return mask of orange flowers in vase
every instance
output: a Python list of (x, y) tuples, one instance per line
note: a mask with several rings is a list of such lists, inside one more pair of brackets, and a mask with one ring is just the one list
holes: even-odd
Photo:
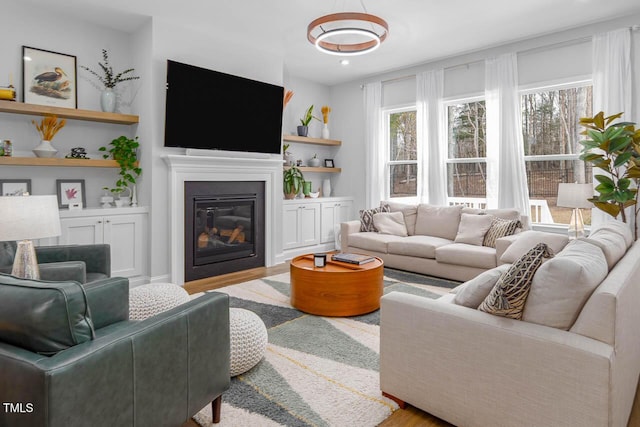
[(325, 105), (321, 107), (321, 111), (323, 116), (323, 122), (324, 124), (328, 124), (328, 121), (329, 113), (332, 111), (330, 107)]
[(53, 115), (54, 116), (46, 116), (38, 123), (32, 119), (32, 122), (42, 137), (42, 140), (40, 144), (32, 150), (37, 157), (55, 157), (57, 150), (51, 145), (51, 141), (58, 131), (65, 126), (66, 120), (64, 119), (58, 120), (57, 116)]

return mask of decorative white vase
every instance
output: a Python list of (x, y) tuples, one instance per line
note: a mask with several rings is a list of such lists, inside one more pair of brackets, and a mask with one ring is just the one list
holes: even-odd
[(325, 179), (323, 180), (322, 191), (322, 196), (325, 197), (330, 197), (331, 193), (331, 184), (330, 179)]
[(321, 133), (322, 138), (324, 139), (328, 139), (330, 138), (330, 134), (329, 130), (328, 125), (326, 122), (323, 126)]
[(55, 157), (58, 150), (53, 147), (50, 141), (46, 140), (42, 140), (41, 143), (32, 150), (34, 154), (38, 157), (45, 158), (50, 158)]
[(137, 191), (137, 186), (133, 184), (131, 198), (131, 202), (130, 206), (132, 207), (136, 207), (138, 206)]
[(107, 88), (102, 91), (100, 100), (102, 112), (114, 112), (116, 107), (116, 100), (117, 96), (115, 92), (114, 92), (112, 88)]

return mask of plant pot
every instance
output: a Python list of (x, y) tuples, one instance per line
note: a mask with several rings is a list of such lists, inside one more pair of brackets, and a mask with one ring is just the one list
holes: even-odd
[(116, 108), (116, 93), (110, 87), (102, 91), (100, 100), (101, 108), (103, 112), (114, 112)]
[(303, 193), (305, 196), (306, 197), (310, 197), (309, 195), (311, 191), (311, 187), (312, 183), (311, 181), (304, 181), (303, 184)]
[(302, 136), (305, 137), (308, 135), (308, 126), (304, 126), (300, 125), (301, 126), (297, 126), (297, 130), (298, 136)]
[(318, 167), (322, 164), (321, 163), (320, 159), (316, 158), (312, 158), (310, 159), (309, 159), (308, 163), (310, 167)]
[(297, 195), (297, 193), (296, 192), (293, 192), (289, 193), (284, 193), (285, 199), (289, 200), (294, 199)]
[(328, 126), (329, 125), (325, 123), (323, 126), (321, 133), (322, 138), (324, 139), (328, 139), (330, 138), (330, 134)]
[(50, 141), (46, 140), (42, 140), (41, 143), (32, 150), (34, 154), (38, 157), (43, 158), (50, 158), (55, 157), (58, 150), (52, 146)]

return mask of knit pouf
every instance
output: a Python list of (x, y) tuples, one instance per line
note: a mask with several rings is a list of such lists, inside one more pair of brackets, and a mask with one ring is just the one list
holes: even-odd
[(237, 308), (230, 308), (230, 374), (232, 377), (243, 373), (254, 367), (263, 357), (265, 353), (268, 339), (267, 332), (265, 325), (258, 315), (248, 310)]
[(129, 298), (129, 318), (132, 320), (143, 320), (149, 317), (170, 309), (191, 300), (186, 290), (179, 286), (171, 283), (153, 283), (131, 288)]

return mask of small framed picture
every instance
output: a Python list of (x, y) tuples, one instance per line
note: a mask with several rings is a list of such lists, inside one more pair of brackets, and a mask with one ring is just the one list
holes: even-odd
[(72, 205), (83, 204), (80, 206), (86, 206), (85, 185), (85, 180), (81, 179), (71, 180), (66, 180), (60, 179), (56, 180), (57, 194), (59, 208), (68, 208)]
[(328, 168), (335, 168), (333, 159), (324, 159), (324, 166)]
[(22, 53), (23, 77), (22, 84), (22, 95), (24, 103), (72, 108), (77, 108), (76, 56), (23, 46)]
[(0, 196), (20, 196), (31, 193), (31, 179), (2, 179), (0, 182)]

